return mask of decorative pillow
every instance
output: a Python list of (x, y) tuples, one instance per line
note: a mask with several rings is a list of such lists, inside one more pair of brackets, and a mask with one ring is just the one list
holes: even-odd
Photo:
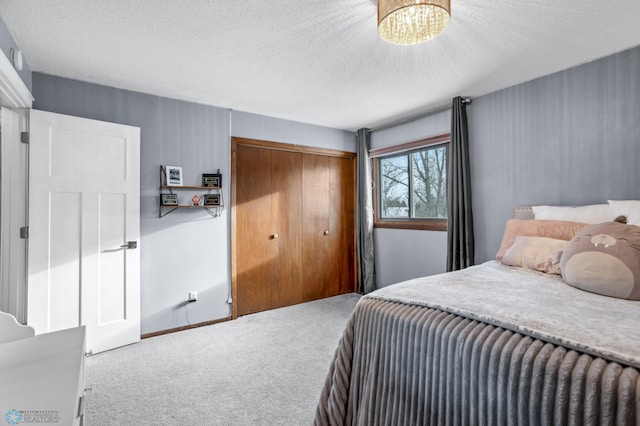
[(544, 237), (516, 236), (514, 243), (505, 253), (500, 262), (510, 266), (516, 266), (553, 274), (560, 274), (560, 266), (557, 260), (554, 265), (553, 259), (554, 254), (563, 250), (569, 242), (568, 241)]
[(536, 220), (542, 219), (547, 220), (567, 221), (591, 224), (596, 224), (611, 221), (617, 216), (612, 213), (609, 204), (597, 204), (577, 207), (551, 206), (542, 205), (540, 206), (531, 206)]
[(614, 216), (615, 217), (623, 215), (627, 217), (627, 223), (634, 225), (640, 225), (640, 200), (608, 200), (611, 209)]
[(507, 249), (511, 247), (515, 240), (516, 236), (527, 236), (544, 237), (568, 241), (574, 238), (576, 234), (588, 225), (584, 223), (568, 222), (564, 221), (536, 220), (509, 219), (506, 224), (502, 242), (495, 259), (500, 261)]
[(566, 283), (577, 288), (594, 293), (625, 299), (640, 300), (640, 227), (616, 222), (609, 222), (586, 227), (569, 243), (562, 254), (560, 263), (562, 276)]

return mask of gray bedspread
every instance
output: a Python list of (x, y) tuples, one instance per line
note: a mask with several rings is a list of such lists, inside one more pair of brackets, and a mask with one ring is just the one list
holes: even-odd
[(317, 409), (315, 424), (402, 425), (452, 424), (456, 425), (479, 424), (615, 424), (640, 425), (640, 303), (615, 299), (584, 292), (562, 284), (561, 278), (504, 266), (495, 261), (461, 271), (413, 280), (379, 290), (361, 299), (348, 323), (327, 377)]

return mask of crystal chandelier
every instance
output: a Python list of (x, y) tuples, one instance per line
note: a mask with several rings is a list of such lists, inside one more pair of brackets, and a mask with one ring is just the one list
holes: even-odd
[(444, 31), (450, 23), (450, 0), (378, 0), (378, 34), (384, 40), (391, 43), (405, 45), (420, 43), (432, 39)]

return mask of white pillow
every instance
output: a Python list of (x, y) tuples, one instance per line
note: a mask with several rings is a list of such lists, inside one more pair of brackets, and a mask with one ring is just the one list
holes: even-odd
[(627, 217), (627, 223), (630, 224), (640, 226), (640, 200), (608, 200), (611, 210), (613, 214), (614, 218), (618, 216), (623, 215)]
[(578, 207), (550, 206), (543, 205), (539, 206), (532, 206), (535, 219), (566, 221), (590, 224), (596, 224), (613, 221), (616, 216), (613, 213), (609, 204), (597, 204)]

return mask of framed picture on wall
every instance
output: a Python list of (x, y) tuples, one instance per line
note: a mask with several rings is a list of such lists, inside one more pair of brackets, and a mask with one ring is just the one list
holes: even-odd
[(178, 199), (176, 194), (160, 194), (161, 200), (160, 198), (161, 206), (177, 206), (178, 204)]
[(207, 206), (221, 206), (221, 203), (220, 194), (205, 194), (204, 197), (204, 205)]
[(202, 181), (202, 186), (207, 187), (212, 187), (219, 188), (220, 186), (220, 179), (218, 175), (212, 174), (203, 174)]
[(165, 177), (167, 186), (183, 186), (183, 174), (182, 167), (178, 166), (165, 166)]
[(222, 175), (218, 172), (219, 173), (207, 174), (203, 174), (202, 177), (202, 186), (207, 187), (213, 187), (218, 188), (222, 187)]

